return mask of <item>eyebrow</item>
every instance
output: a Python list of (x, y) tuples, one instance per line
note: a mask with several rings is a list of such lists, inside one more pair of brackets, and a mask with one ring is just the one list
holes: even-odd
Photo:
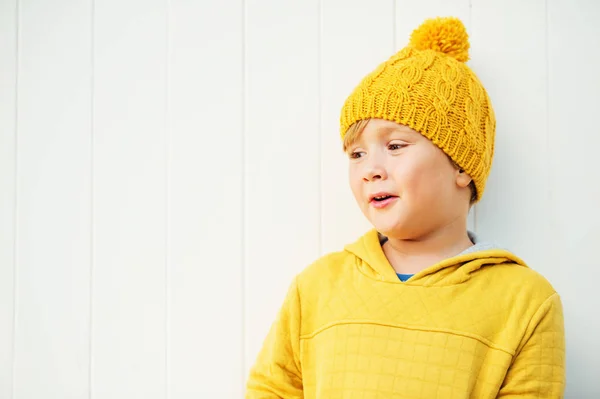
[[(399, 133), (408, 136), (407, 139), (414, 135), (414, 131), (408, 130), (409, 128), (398, 124), (397, 126), (393, 126), (387, 125), (378, 129), (377, 130), (378, 134), (383, 135), (389, 135), (393, 133)], [(359, 146), (363, 139), (363, 135), (360, 133), (359, 137), (347, 146), (346, 151), (350, 151), (354, 148)]]

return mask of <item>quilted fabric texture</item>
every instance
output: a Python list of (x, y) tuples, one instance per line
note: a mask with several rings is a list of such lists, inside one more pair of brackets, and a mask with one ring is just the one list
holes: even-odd
[(376, 231), (372, 230), (344, 250), (324, 256), (297, 276), (251, 370), (247, 385), (246, 398), (446, 398), (561, 398), (565, 385), (565, 345), (562, 308), (559, 296), (545, 279), (508, 251), (498, 249), (466, 254), (444, 261), (417, 274), (405, 283), (400, 282), (384, 254)]

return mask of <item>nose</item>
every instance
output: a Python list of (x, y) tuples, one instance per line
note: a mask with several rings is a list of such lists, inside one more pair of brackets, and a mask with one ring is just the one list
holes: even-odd
[(368, 182), (379, 180), (383, 180), (387, 179), (387, 175), (385, 167), (379, 157), (371, 156), (365, 164), (364, 174), (363, 175), (363, 181)]

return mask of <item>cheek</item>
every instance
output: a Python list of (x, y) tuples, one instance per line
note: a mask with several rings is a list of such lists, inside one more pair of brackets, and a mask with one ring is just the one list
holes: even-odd
[(438, 197), (442, 188), (446, 183), (442, 173), (440, 173), (440, 166), (426, 158), (418, 158), (416, 159), (405, 159), (403, 163), (398, 165), (395, 169), (395, 179), (399, 183), (401, 192), (408, 199), (417, 199), (420, 204), (430, 203)]
[(353, 194), (357, 199), (360, 197), (361, 193), (361, 188), (362, 186), (361, 181), (362, 179), (360, 178), (359, 173), (356, 167), (356, 166), (351, 164), (349, 167), (348, 175), (349, 183), (351, 190)]

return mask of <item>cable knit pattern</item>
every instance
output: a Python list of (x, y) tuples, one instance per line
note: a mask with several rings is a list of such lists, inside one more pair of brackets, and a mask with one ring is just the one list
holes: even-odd
[(438, 18), (427, 21), (412, 34), (410, 44), (381, 64), (363, 79), (346, 100), (341, 112), (340, 127), (342, 139), (350, 126), (360, 120), (372, 118), (385, 119), (408, 126), (427, 137), (447, 154), (473, 178), (477, 191), (477, 200), (481, 199), (491, 167), (494, 151), (495, 117), (489, 97), (482, 84), (472, 70), (464, 63), (468, 58), (468, 37), (462, 23), (457, 18)]

